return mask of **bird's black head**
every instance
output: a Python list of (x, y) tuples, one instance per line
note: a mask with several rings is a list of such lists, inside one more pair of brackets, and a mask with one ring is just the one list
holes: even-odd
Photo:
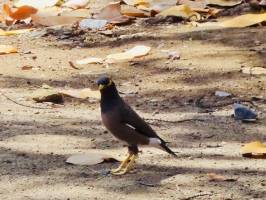
[(101, 95), (101, 108), (102, 112), (106, 112), (111, 109), (112, 109), (113, 105), (114, 105), (121, 100), (119, 94), (113, 81), (109, 77), (105, 76), (101, 77), (96, 81), (96, 82), (99, 88)]
[(112, 79), (106, 76), (103, 76), (99, 78), (96, 82), (98, 86), (100, 91), (102, 91), (109, 87), (114, 85), (113, 81), (111, 80)]

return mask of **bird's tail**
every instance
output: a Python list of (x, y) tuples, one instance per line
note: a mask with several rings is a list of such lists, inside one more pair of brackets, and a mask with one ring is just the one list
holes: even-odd
[(161, 144), (160, 145), (163, 150), (172, 155), (175, 157), (177, 157), (176, 153), (171, 150), (166, 144), (166, 142), (161, 142)]

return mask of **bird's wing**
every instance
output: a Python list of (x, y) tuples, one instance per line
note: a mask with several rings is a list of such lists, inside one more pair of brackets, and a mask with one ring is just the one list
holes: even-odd
[(121, 109), (121, 116), (122, 122), (131, 126), (138, 132), (143, 135), (148, 136), (146, 137), (158, 138), (163, 141), (149, 125), (129, 106), (125, 102)]

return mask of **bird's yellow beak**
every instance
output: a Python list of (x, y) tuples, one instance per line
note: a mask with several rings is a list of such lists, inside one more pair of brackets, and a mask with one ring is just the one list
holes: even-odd
[(99, 86), (99, 90), (102, 90), (106, 88), (107, 87), (111, 86), (113, 82), (112, 81), (111, 79), (107, 85), (101, 84)]
[(99, 86), (99, 90), (101, 90), (105, 88), (106, 86), (107, 85), (100, 84)]

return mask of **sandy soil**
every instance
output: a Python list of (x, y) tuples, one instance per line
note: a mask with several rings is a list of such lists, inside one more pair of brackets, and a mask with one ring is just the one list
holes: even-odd
[[(169, 141), (173, 150), (178, 152), (178, 160), (159, 150), (151, 148), (143, 148), (138, 160), (136, 168), (132, 173), (122, 176), (105, 175), (105, 171), (118, 165), (118, 163), (106, 163), (93, 166), (78, 166), (68, 165), (64, 162), (68, 156), (75, 153), (102, 152), (122, 160), (126, 154), (126, 148), (109, 133), (101, 125), (98, 101), (67, 98), (62, 106), (50, 109), (33, 109), (15, 104), (1, 95), (0, 100), (1, 125), (0, 130), (0, 199), (99, 199), (137, 199), (141, 200), (174, 199), (266, 199), (265, 179), (266, 171), (265, 160), (243, 158), (239, 151), (242, 144), (255, 140), (266, 141), (265, 112), (265, 101), (253, 101), (260, 114), (260, 120), (256, 123), (240, 123), (231, 118), (233, 98), (219, 98), (214, 96), (215, 90), (222, 90), (232, 93), (234, 98), (240, 98), (248, 105), (252, 97), (265, 97), (266, 76), (243, 74), (240, 67), (265, 67), (266, 59), (266, 27), (220, 30), (201, 30), (174, 24), (152, 26), (137, 22), (136, 24), (115, 28), (113, 36), (105, 36), (96, 32), (88, 32), (82, 35), (71, 35), (66, 39), (58, 39), (61, 33), (55, 32), (49, 36), (36, 38), (33, 34), (5, 37), (0, 37), (0, 44), (10, 44), (18, 47), (19, 53), (0, 56), (0, 90), (14, 100), (27, 105), (49, 107), (49, 105), (35, 104), (31, 97), (44, 83), (56, 88), (95, 88), (94, 81), (102, 74), (110, 74), (124, 97), (152, 126), (165, 140)], [(148, 56), (132, 61), (104, 66), (99, 64), (83, 66), (78, 70), (71, 68), (68, 62), (91, 56), (103, 57), (109, 54), (131, 48), (137, 44), (144, 44), (152, 47), (152, 51)], [(237, 180), (233, 182), (210, 182), (206, 173), (215, 173)], [(179, 51), (181, 56), (181, 60), (169, 60), (167, 54), (163, 50)], [(20, 70), (25, 65), (33, 66), (34, 70)], [(143, 36), (130, 37), (133, 33), (145, 32)], [(127, 39), (116, 39), (122, 35), (129, 35)], [(192, 119), (188, 121), (175, 122), (182, 119)]]

